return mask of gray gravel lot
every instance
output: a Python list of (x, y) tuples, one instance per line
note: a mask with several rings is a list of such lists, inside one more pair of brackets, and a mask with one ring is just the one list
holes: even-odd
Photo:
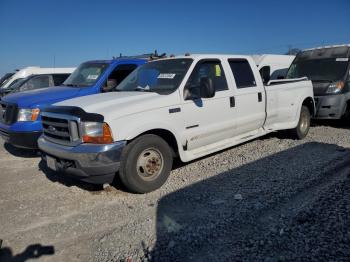
[(21, 261), (30, 257), (38, 257), (40, 261), (136, 261), (140, 260), (173, 261), (225, 261), (229, 260), (258, 261), (323, 261), (350, 261), (350, 126), (319, 123), (311, 128), (309, 136), (301, 141), (286, 139), (281, 135), (273, 134), (187, 164), (177, 163), (167, 183), (159, 190), (143, 195), (130, 194), (124, 191), (117, 181), (114, 186), (105, 188), (75, 182), (61, 174), (56, 174), (47, 169), (36, 154), (15, 149), (7, 145), (0, 147), (0, 237), (3, 241), (0, 253), (0, 261)]

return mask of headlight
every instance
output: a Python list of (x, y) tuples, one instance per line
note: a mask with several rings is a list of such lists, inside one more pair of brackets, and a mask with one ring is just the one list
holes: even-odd
[(340, 93), (344, 87), (345, 86), (344, 82), (340, 81), (339, 82), (335, 82), (330, 84), (326, 92), (327, 93), (334, 93), (332, 94)]
[(18, 114), (17, 121), (36, 121), (40, 113), (40, 109), (39, 108), (31, 109), (25, 109), (21, 108), (23, 109), (19, 109)]
[(107, 123), (91, 122), (83, 122), (82, 125), (83, 138), (83, 142), (87, 143), (102, 144), (106, 144), (113, 143), (113, 137), (110, 128)]

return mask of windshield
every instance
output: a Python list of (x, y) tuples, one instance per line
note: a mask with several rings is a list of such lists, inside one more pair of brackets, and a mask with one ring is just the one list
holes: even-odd
[(340, 80), (345, 76), (346, 71), (348, 64), (348, 58), (329, 58), (325, 59), (303, 60), (296, 61), (292, 64), (289, 69), (287, 74), (287, 78), (292, 78), (307, 77), (311, 80), (316, 81), (327, 81), (332, 82)]
[(12, 82), (8, 87), (9, 88), (14, 88), (12, 87), (17, 86), (17, 84), (22, 83), (23, 83), (24, 80), (28, 78), (18, 78), (13, 81)]
[(29, 76), (25, 78), (19, 78), (12, 82), (11, 85), (7, 88), (12, 89), (17, 89), (30, 78), (32, 77), (30, 76)]
[(182, 59), (160, 60), (148, 63), (143, 65), (139, 67), (135, 70), (124, 80), (120, 84), (116, 89), (116, 91), (134, 91), (155, 92), (161, 94), (169, 94), (175, 91), (179, 86), (189, 68), (192, 63), (192, 59), (186, 58), (188, 59)]
[(108, 63), (98, 63), (88, 62), (80, 65), (66, 80), (62, 85), (66, 86), (77, 87), (86, 87), (94, 85), (102, 74), (106, 69), (109, 65)]
[(11, 77), (12, 75), (13, 77), (14, 73), (7, 73), (2, 77), (0, 79), (0, 87), (4, 84), (8, 82), (8, 81)]

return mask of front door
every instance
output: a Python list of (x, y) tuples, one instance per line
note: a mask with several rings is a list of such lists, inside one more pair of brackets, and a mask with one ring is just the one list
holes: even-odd
[[(230, 105), (229, 98), (231, 94), (231, 90), (229, 90), (228, 85), (221, 61), (216, 59), (214, 60), (202, 60), (198, 62), (184, 88), (184, 103), (182, 108), (184, 113), (185, 130), (186, 146), (188, 151), (200, 148), (204, 146), (211, 145), (226, 138), (229, 138), (231, 133), (234, 128), (234, 119), (231, 114), (233, 108)], [(201, 78), (209, 78), (212, 82), (216, 92), (214, 97), (210, 98), (201, 98), (200, 95), (201, 94), (200, 85)]]

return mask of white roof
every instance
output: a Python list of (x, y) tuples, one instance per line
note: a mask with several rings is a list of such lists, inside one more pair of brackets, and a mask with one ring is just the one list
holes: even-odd
[(16, 80), (16, 79), (25, 78), (31, 75), (50, 74), (69, 73), (69, 74), (73, 72), (76, 69), (74, 68), (43, 68), (35, 66), (31, 66), (22, 69), (17, 72), (10, 78), (6, 82), (2, 87), (2, 88), (6, 88), (10, 86), (12, 82)]
[(350, 44), (343, 44), (341, 45), (332, 45), (320, 47), (311, 48), (307, 49), (302, 50), (304, 51), (309, 51), (319, 49), (331, 48), (340, 47), (350, 47)]
[(251, 58), (251, 56), (247, 55), (237, 55), (231, 54), (233, 55), (227, 54), (191, 54), (187, 55), (178, 55), (178, 56), (162, 58), (154, 60), (154, 61), (172, 59), (176, 59), (191, 58), (195, 60), (206, 59), (220, 59), (239, 58)]
[(252, 57), (258, 67), (261, 63), (265, 63), (272, 64), (274, 63), (277, 64), (283, 63), (281, 64), (289, 64), (294, 60), (295, 56), (293, 55), (285, 55), (267, 54), (264, 54), (260, 55), (252, 55)]

